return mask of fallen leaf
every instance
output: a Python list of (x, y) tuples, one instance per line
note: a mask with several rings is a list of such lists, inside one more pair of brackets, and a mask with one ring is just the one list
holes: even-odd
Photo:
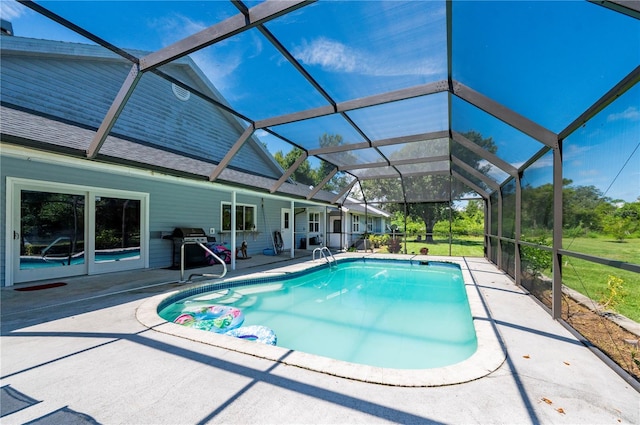
[(561, 408), (557, 408), (556, 410), (561, 414), (565, 414), (565, 411)]
[(543, 396), (542, 401), (543, 401), (548, 404), (552, 404), (552, 401), (544, 397)]
[(563, 363), (566, 365), (570, 365), (570, 363), (565, 361)]
[(531, 357), (528, 355), (523, 355), (523, 358), (529, 359)]

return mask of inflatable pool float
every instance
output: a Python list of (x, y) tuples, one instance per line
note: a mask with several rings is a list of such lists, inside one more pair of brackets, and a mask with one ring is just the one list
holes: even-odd
[(190, 314), (182, 314), (174, 320), (174, 324), (175, 323), (186, 326), (191, 326), (195, 320), (194, 316)]
[(208, 306), (188, 309), (183, 311), (174, 321), (174, 323), (203, 330), (219, 333), (223, 333), (240, 327), (244, 321), (244, 315), (241, 310), (235, 307), (219, 305)]
[(241, 327), (225, 332), (225, 335), (227, 335), (242, 339), (253, 341), (269, 345), (276, 345), (277, 341), (277, 337), (273, 330), (265, 326), (257, 325)]

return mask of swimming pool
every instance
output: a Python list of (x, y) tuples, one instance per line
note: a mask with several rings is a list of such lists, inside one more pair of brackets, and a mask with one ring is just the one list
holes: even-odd
[[(261, 285), (275, 285), (285, 277), (296, 277), (302, 274), (308, 274), (327, 266), (316, 261), (294, 262), (276, 268), (272, 266), (263, 270), (224, 279), (215, 283), (208, 282), (148, 298), (135, 310), (138, 321), (150, 330), (206, 344), (219, 349), (235, 351), (283, 364), (302, 368), (345, 378), (386, 385), (415, 387), (448, 385), (466, 382), (486, 376), (498, 368), (506, 360), (506, 352), (488, 310), (485, 306), (464, 258), (458, 257), (436, 257), (440, 261), (447, 261), (460, 267), (477, 342), (477, 349), (466, 359), (449, 366), (412, 369), (401, 369), (360, 364), (282, 347), (280, 340), (276, 347), (178, 325), (161, 317), (158, 312), (175, 302), (193, 297), (212, 296), (212, 291), (238, 290), (241, 286), (257, 289)], [(356, 260), (402, 259), (415, 262), (426, 260), (425, 256), (380, 254), (345, 253), (336, 255), (340, 264)], [(212, 355), (225, 355), (220, 351), (212, 351)]]
[(193, 311), (206, 306), (217, 305), (234, 307), (242, 311), (244, 320), (243, 326), (266, 326), (275, 332), (279, 346), (308, 353), (365, 365), (401, 369), (419, 369), (441, 367), (459, 362), (471, 356), (477, 348), (477, 340), (460, 268), (456, 265), (440, 262), (373, 260), (344, 262), (289, 278), (222, 289), (181, 299), (161, 309), (160, 316), (169, 321), (174, 321), (186, 311)]

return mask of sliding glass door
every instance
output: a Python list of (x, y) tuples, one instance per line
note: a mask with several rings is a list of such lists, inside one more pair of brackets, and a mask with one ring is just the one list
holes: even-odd
[(84, 256), (85, 246), (85, 195), (76, 193), (49, 192), (29, 190), (21, 190), (19, 194), (20, 204), (20, 213), (19, 230), (14, 230), (14, 239), (19, 241), (19, 249), (18, 268), (22, 275), (45, 276), (50, 274), (57, 275), (59, 269), (65, 268), (67, 272), (77, 273), (85, 270), (85, 260)]
[(97, 270), (103, 269), (106, 271), (112, 268), (122, 269), (125, 263), (135, 263), (141, 261), (141, 239), (142, 203), (140, 199), (120, 198), (94, 195), (95, 227), (93, 257), (93, 264)]
[(147, 194), (42, 182), (16, 180), (7, 183), (12, 192), (12, 213), (9, 239), (13, 239), (12, 258), (12, 276), (8, 281), (21, 282), (132, 269), (145, 267), (147, 263), (146, 215), (148, 200)]

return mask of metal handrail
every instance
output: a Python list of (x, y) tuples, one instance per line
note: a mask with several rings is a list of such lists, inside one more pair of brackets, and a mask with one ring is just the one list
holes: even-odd
[[(207, 247), (203, 244), (199, 242), (186, 241), (181, 244), (180, 253), (180, 283), (186, 283), (191, 282), (192, 277), (197, 276), (210, 277), (217, 278), (221, 278), (225, 276), (227, 272), (227, 268), (225, 262), (219, 257), (215, 254)], [(207, 252), (223, 266), (223, 270), (222, 274), (218, 275), (214, 274), (202, 274), (194, 273), (189, 276), (188, 280), (184, 281), (184, 247), (188, 244), (196, 244), (198, 245)]]
[[(333, 263), (337, 266), (337, 260), (331, 252), (326, 246), (322, 247), (319, 247), (314, 249), (312, 255), (312, 261), (315, 261), (315, 256), (316, 252), (319, 252), (323, 259), (324, 258), (330, 265)], [(333, 260), (333, 262), (329, 259), (325, 253), (325, 250)]]
[[(326, 246), (321, 248), (323, 252), (326, 251), (333, 260), (336, 266), (337, 264), (337, 260), (329, 249)], [(329, 257), (324, 257), (328, 259), (326, 260), (329, 261), (328, 258)]]
[[(64, 240), (68, 240), (71, 241), (71, 238), (67, 236), (62, 236), (57, 238), (41, 251), (41, 258), (46, 262), (50, 261), (45, 257), (47, 256), (47, 252), (59, 242)], [(69, 246), (69, 251), (68, 255), (63, 258), (67, 258), (68, 262), (69, 266), (71, 262), (72, 253), (71, 250), (71, 246)]]
[(59, 237), (52, 242), (46, 247), (41, 251), (41, 255), (43, 259), (46, 255), (46, 252), (52, 248), (54, 246), (60, 241), (65, 240), (71, 240), (71, 238), (67, 236), (63, 236)]

